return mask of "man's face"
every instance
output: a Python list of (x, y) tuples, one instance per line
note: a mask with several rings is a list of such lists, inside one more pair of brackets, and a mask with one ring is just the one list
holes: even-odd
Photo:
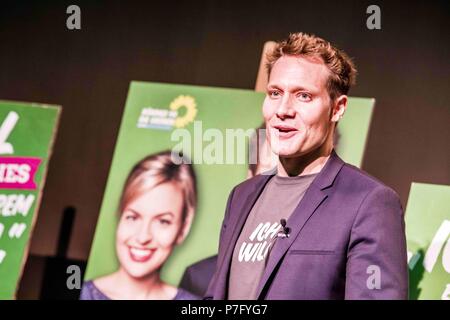
[(323, 62), (297, 56), (283, 56), (273, 65), (267, 89), (267, 94), (263, 106), (263, 115), (266, 122), (268, 140), (274, 153), (286, 158), (297, 157), (311, 152), (320, 147), (334, 128), (332, 117), (332, 104), (326, 87), (329, 71)]

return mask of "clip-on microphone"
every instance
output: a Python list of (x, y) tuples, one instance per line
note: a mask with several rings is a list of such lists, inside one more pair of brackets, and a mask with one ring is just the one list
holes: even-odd
[(290, 228), (286, 227), (286, 221), (285, 219), (281, 219), (280, 222), (281, 225), (283, 230), (278, 233), (277, 238), (289, 238)]

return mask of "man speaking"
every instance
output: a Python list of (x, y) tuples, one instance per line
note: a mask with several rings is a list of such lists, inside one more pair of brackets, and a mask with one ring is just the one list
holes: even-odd
[(408, 276), (403, 211), (397, 194), (391, 189), (359, 169), (342, 161), (333, 149), (333, 136), (338, 122), (344, 114), (348, 100), (347, 93), (355, 81), (356, 67), (346, 54), (323, 39), (302, 33), (294, 33), (286, 40), (278, 43), (268, 57), (269, 82), (262, 110), (266, 125), (267, 138), (272, 150), (279, 157), (276, 169), (269, 173), (256, 176), (236, 186), (229, 196), (221, 232), (216, 272), (207, 291), (206, 298), (225, 299), (408, 299)]

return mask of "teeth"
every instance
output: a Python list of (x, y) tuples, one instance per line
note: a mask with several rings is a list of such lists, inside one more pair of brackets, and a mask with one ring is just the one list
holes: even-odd
[(151, 254), (151, 250), (147, 249), (144, 249), (130, 248), (131, 253), (137, 257), (145, 257)]

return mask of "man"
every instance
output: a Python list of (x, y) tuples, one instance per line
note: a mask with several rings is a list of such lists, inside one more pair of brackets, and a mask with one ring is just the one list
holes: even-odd
[[(211, 280), (214, 274), (217, 262), (217, 255), (214, 255), (199, 261), (187, 267), (178, 286), (198, 296), (204, 296)], [(247, 178), (251, 178), (258, 174), (260, 174), (274, 168), (277, 164), (275, 155), (273, 154), (268, 145), (264, 136), (260, 137), (259, 130), (265, 130), (265, 122), (256, 130), (256, 134), (252, 135), (250, 139), (249, 158), (256, 161), (255, 162), (249, 161), (249, 165), (247, 174)], [(256, 155), (252, 159), (252, 155)]]
[(207, 291), (206, 298), (221, 299), (407, 299), (408, 284), (406, 249), (403, 212), (398, 196), (393, 190), (357, 168), (343, 162), (333, 150), (333, 140), (336, 125), (345, 112), (348, 99), (347, 94), (355, 79), (356, 69), (347, 55), (323, 39), (302, 33), (296, 33), (277, 45), (268, 58), (269, 79), (263, 113), (267, 129), (267, 138), (273, 151), (279, 158), (276, 170), (270, 174), (258, 175), (236, 186), (230, 194), (221, 231), (216, 272)]

